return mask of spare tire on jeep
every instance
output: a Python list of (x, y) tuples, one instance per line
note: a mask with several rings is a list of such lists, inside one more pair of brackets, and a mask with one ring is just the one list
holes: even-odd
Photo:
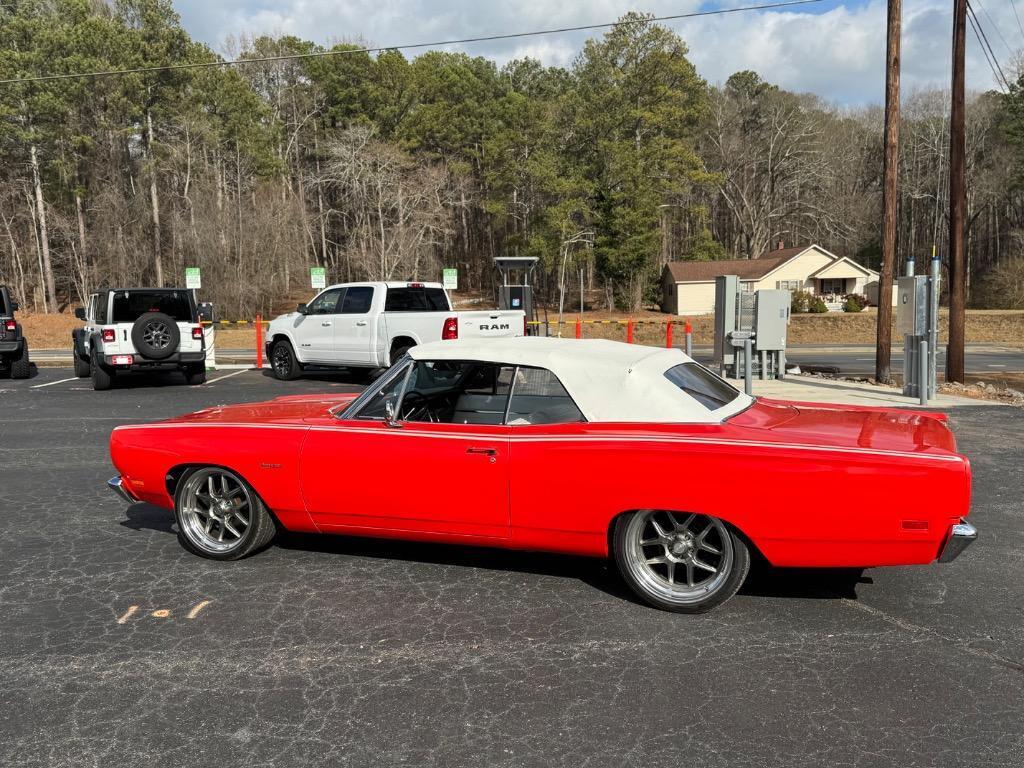
[(179, 350), (180, 334), (176, 321), (168, 315), (160, 312), (149, 312), (142, 315), (135, 321), (131, 333), (131, 338), (137, 353), (146, 358), (153, 360), (164, 360)]

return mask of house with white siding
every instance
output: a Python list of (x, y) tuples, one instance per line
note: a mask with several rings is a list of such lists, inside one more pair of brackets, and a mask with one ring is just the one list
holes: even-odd
[(662, 276), (662, 311), (676, 315), (713, 314), (715, 297), (715, 278), (724, 275), (737, 275), (744, 290), (779, 289), (794, 291), (800, 290), (823, 298), (830, 310), (840, 311), (846, 294), (864, 294), (873, 302), (877, 300), (878, 273), (846, 257), (838, 256), (817, 245), (772, 250), (757, 258), (719, 261), (678, 261), (667, 263)]

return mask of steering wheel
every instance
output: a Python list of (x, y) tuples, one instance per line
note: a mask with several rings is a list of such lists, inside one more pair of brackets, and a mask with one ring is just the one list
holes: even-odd
[(403, 419), (410, 421), (419, 421), (424, 420), (416, 417), (425, 416), (427, 422), (438, 423), (438, 419), (429, 406), (429, 398), (423, 394), (418, 392), (407, 392), (403, 398), (402, 405), (405, 412)]

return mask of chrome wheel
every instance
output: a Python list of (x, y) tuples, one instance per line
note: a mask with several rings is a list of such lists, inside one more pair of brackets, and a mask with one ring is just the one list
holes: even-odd
[(214, 554), (226, 554), (240, 547), (247, 537), (255, 507), (255, 501), (245, 483), (232, 472), (219, 468), (207, 468), (196, 471), (189, 476), (179, 494), (179, 522), (183, 533), (193, 545), (206, 552)]
[(702, 602), (718, 591), (729, 578), (734, 562), (734, 547), (729, 532), (721, 521), (710, 516), (659, 511), (647, 511), (634, 514), (629, 521), (625, 534), (625, 564), (638, 584), (646, 591), (668, 603), (681, 606)]

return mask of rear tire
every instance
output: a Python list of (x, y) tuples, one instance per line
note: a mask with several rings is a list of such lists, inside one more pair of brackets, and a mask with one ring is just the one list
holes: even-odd
[(392, 347), (389, 360), (390, 364), (393, 365), (407, 353), (413, 346), (399, 342)]
[(90, 376), (91, 372), (91, 367), (88, 359), (82, 359), (75, 351), (74, 356), (74, 369), (75, 375), (79, 378), (85, 378)]
[(31, 366), (29, 356), (29, 350), (27, 342), (23, 342), (20, 356), (11, 360), (10, 369), (10, 374), (13, 379), (26, 379), (30, 377), (31, 373)]
[(302, 375), (302, 369), (288, 340), (280, 340), (275, 342), (271, 349), (270, 361), (273, 374), (277, 379), (285, 381), (293, 380)]
[(183, 475), (177, 485), (174, 496), (175, 506), (174, 510), (179, 542), (187, 551), (204, 558), (224, 561), (241, 559), (257, 552), (270, 543), (276, 533), (276, 526), (268, 510), (248, 483), (235, 473), (225, 468), (213, 466), (192, 468)]
[(183, 371), (188, 385), (193, 386), (205, 384), (207, 380), (206, 370), (204, 364), (187, 366)]
[(643, 510), (619, 516), (615, 521), (612, 538), (613, 554), (621, 575), (633, 592), (647, 604), (663, 610), (682, 613), (704, 613), (731, 598), (744, 582), (750, 567), (750, 555), (744, 540), (724, 522), (712, 516), (652, 510)]
[(105, 366), (99, 363), (95, 354), (91, 357), (90, 366), (90, 373), (94, 391), (102, 391), (109, 390), (113, 384), (114, 372)]

